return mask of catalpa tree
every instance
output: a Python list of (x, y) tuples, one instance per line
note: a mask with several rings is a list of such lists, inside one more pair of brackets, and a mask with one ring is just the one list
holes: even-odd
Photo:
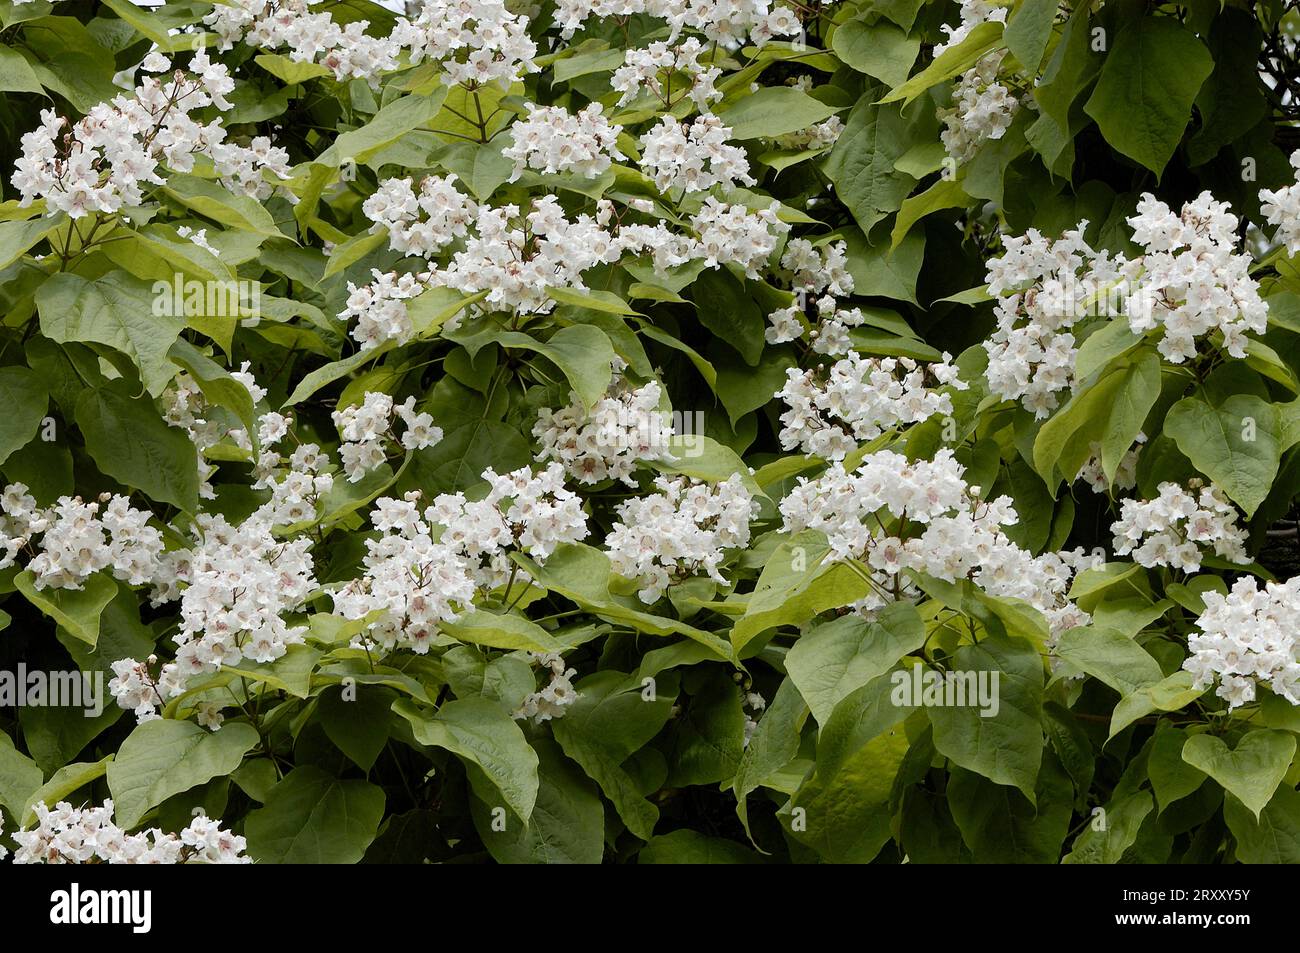
[(1297, 862), (1300, 841), (1300, 576), (1300, 136), (1296, 4), (902, 0), (498, 0), (169, 2), (0, 0), (0, 302), (0, 594), (0, 841), (15, 862)]

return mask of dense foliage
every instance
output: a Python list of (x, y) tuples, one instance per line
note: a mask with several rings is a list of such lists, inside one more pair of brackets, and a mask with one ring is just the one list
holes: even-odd
[[(0, 2), (0, 343), (1, 841), (18, 862), (869, 862), (1247, 862), (1300, 860), (1300, 558), (1300, 139), (1295, 4), (934, 0), (418, 0), (399, 12), (364, 1)], [(102, 706), (67, 700), (76, 686), (102, 686)]]

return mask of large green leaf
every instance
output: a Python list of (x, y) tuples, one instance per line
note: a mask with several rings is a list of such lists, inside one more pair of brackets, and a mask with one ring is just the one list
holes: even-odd
[(108, 784), (114, 800), (116, 821), (126, 829), (134, 828), (151, 809), (171, 797), (217, 777), (228, 775), (239, 766), (245, 754), (258, 743), (258, 734), (249, 724), (230, 723), (213, 732), (186, 721), (158, 719), (138, 725), (122, 744), (107, 770)]
[(1222, 488), (1250, 517), (1269, 494), (1280, 463), (1280, 446), (1278, 413), (1275, 406), (1254, 395), (1237, 393), (1215, 406), (1197, 397), (1183, 398), (1171, 408), (1164, 422), (1164, 431), (1198, 470)]
[(79, 342), (106, 345), (131, 357), (140, 369), (141, 379), (151, 394), (158, 395), (179, 369), (168, 358), (169, 350), (185, 326), (184, 317), (157, 295), (149, 283), (120, 271), (113, 271), (93, 280), (65, 272), (54, 275), (38, 288), (36, 299), (42, 333), (58, 343)]
[(197, 508), (199, 484), (197, 451), (186, 431), (165, 424), (151, 400), (128, 396), (117, 389), (100, 388), (85, 391), (77, 401), (76, 419), (91, 457), (102, 472), (128, 487), (137, 489), (155, 501), (173, 504), (184, 510), (193, 511)]
[(1197, 36), (1174, 17), (1142, 14), (1116, 31), (1113, 47), (1107, 52), (1097, 86), (1084, 108), (1097, 122), (1106, 140), (1120, 152), (1160, 175), (1180, 142), (1191, 118), (1193, 101), (1214, 65), (1211, 55)]
[(1188, 738), (1182, 750), (1183, 760), (1207, 774), (1235, 796), (1258, 818), (1290, 768), (1297, 744), (1295, 734), (1286, 731), (1267, 729), (1258, 729), (1246, 733), (1231, 750), (1223, 739), (1213, 735), (1201, 734)]
[(951, 669), (959, 678), (966, 673), (991, 678), (996, 673), (996, 712), (988, 715), (968, 697), (966, 706), (939, 705), (927, 708), (934, 731), (935, 749), (961, 767), (985, 776), (998, 784), (1016, 786), (1031, 801), (1035, 796), (1035, 784), (1045, 740), (1041, 726), (1043, 663), (1037, 651), (1025, 640), (1002, 637), (991, 637), (957, 650)]
[(495, 702), (480, 697), (446, 701), (436, 713), (430, 713), (404, 698), (394, 703), (393, 710), (409, 721), (415, 739), (422, 744), (445, 748), (465, 761), (479, 798), (496, 807), (500, 799), (526, 824), (530, 818), (538, 793), (538, 758), (517, 723)]
[(340, 780), (312, 764), (296, 767), (269, 790), (264, 806), (249, 813), (245, 828), (249, 855), (261, 863), (351, 864), (359, 861), (376, 835), (385, 808), (385, 796), (382, 789), (366, 781), (357, 779)]

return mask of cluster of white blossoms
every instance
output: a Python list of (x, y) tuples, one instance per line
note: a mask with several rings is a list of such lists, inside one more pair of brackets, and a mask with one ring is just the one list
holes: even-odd
[(32, 575), (35, 589), (81, 589), (89, 576), (106, 569), (116, 578), (131, 585), (143, 585), (155, 581), (164, 549), (163, 534), (148, 523), (151, 513), (133, 508), (126, 497), (104, 493), (94, 502), (85, 502), (79, 497), (61, 496), (52, 507), (40, 508), (24, 483), (7, 484), (0, 498), (0, 570), (14, 565), (23, 549), (35, 553), (25, 567)]
[(790, 274), (790, 280), (794, 291), (818, 295), (826, 293), (836, 296), (850, 295), (854, 289), (854, 281), (848, 269), (847, 244), (841, 240), (816, 247), (808, 239), (794, 238), (788, 241), (780, 262), (781, 268)]
[(804, 129), (778, 137), (775, 142), (779, 148), (789, 150), (813, 150), (818, 151), (828, 149), (836, 143), (844, 130), (844, 124), (839, 117), (832, 117), (822, 122), (809, 126)]
[[(550, 312), (555, 303), (547, 294), (547, 287), (585, 288), (581, 275), (596, 264), (617, 262), (623, 249), (595, 218), (584, 213), (569, 221), (555, 196), (549, 195), (533, 199), (529, 210), (522, 214), (519, 206), (479, 207), (473, 233), (445, 267), (431, 272), (430, 283), (471, 294), (486, 291), (486, 307), (525, 314)], [(602, 216), (612, 212), (612, 206), (602, 203)]]
[(710, 196), (690, 221), (698, 236), (698, 246), (693, 257), (702, 258), (708, 267), (715, 268), (731, 263), (739, 265), (749, 278), (759, 278), (761, 267), (774, 252), (778, 242), (789, 230), (789, 225), (781, 221), (777, 213), (779, 203), (774, 199), (769, 208), (754, 212), (742, 205), (729, 205)]
[(607, 394), (589, 411), (575, 393), (569, 404), (559, 410), (541, 409), (531, 433), (540, 441), (536, 459), (540, 461), (556, 460), (577, 483), (592, 485), (608, 479), (618, 479), (630, 486), (636, 486), (633, 474), (639, 463), (670, 459), (669, 447), (673, 432), (671, 415), (659, 409), (663, 394), (660, 384), (654, 380), (634, 388), (617, 367)]
[(1129, 556), (1144, 568), (1167, 567), (1192, 572), (1199, 570), (1206, 549), (1211, 549), (1216, 556), (1239, 563), (1250, 562), (1245, 549), (1247, 531), (1238, 524), (1238, 512), (1218, 487), (1191, 481), (1188, 491), (1173, 482), (1160, 483), (1156, 500), (1144, 501), (1125, 499), (1121, 506), (1120, 517), (1112, 526), (1113, 546), (1116, 555)]
[[(16, 162), (13, 184), (20, 194), (23, 207), (43, 197), (48, 213), (65, 212), (74, 219), (93, 213), (112, 214), (144, 202), (143, 186), (163, 184), (162, 165), (180, 173), (192, 170), (196, 154), (208, 155), (226, 184), (246, 193), (261, 194), (263, 168), (287, 176), (287, 154), (260, 138), (251, 148), (225, 143), (226, 133), (218, 119), (201, 125), (190, 114), (212, 104), (222, 111), (231, 107), (225, 96), (235, 85), (224, 65), (210, 61), (202, 49), (192, 56), (187, 73), (178, 70), (165, 77), (146, 76), (134, 92), (94, 106), (73, 125), (50, 109), (41, 112), (41, 125), (21, 138), (22, 154)], [(145, 61), (158, 71), (171, 69), (167, 58), (155, 52)]]
[(515, 720), (530, 719), (536, 724), (564, 716), (566, 708), (574, 703), (581, 695), (573, 687), (572, 680), (577, 674), (576, 669), (568, 667), (559, 652), (546, 653), (530, 652), (531, 660), (537, 665), (550, 671), (550, 680), (545, 687), (527, 695), (512, 716)]
[(737, 184), (754, 185), (745, 152), (741, 147), (727, 144), (732, 130), (713, 114), (703, 114), (687, 124), (667, 116), (641, 137), (641, 168), (654, 179), (656, 187), (664, 191), (679, 189), (685, 192), (705, 191), (718, 185), (733, 189)]
[(435, 255), (457, 238), (464, 237), (478, 210), (475, 202), (455, 187), (456, 175), (426, 176), (418, 184), (418, 194), (410, 178), (391, 178), (381, 182), (377, 190), (364, 201), (362, 212), (372, 223), (370, 230), (373, 234), (387, 229), (391, 249), (400, 253), (428, 258)]
[(400, 646), (422, 654), (427, 653), (437, 632), (438, 623), (457, 619), (462, 608), (470, 604), (476, 592), (468, 560), (449, 542), (437, 542), (430, 509), (422, 515), (418, 505), (419, 493), (414, 491), (402, 499), (385, 498), (377, 500), (370, 520), (381, 535), (367, 540), (363, 574), (333, 592), (334, 612), (353, 622), (373, 617), (357, 647), (371, 641), (387, 651)]
[(1196, 622), (1199, 631), (1189, 635), (1188, 646), (1191, 652), (1182, 667), (1193, 674), (1196, 688), (1203, 689), (1219, 680), (1217, 695), (1227, 701), (1230, 710), (1255, 700), (1257, 686), (1263, 685), (1293, 705), (1300, 705), (1300, 648), (1295, 637), (1300, 628), (1300, 576), (1284, 582), (1268, 582), (1262, 590), (1254, 577), (1244, 576), (1236, 581), (1227, 596), (1210, 590), (1201, 595), (1206, 606)]
[(989, 294), (996, 296), (997, 328), (983, 345), (989, 356), (986, 376), (992, 392), (1004, 399), (1019, 400), (1040, 419), (1047, 416), (1059, 405), (1059, 393), (1073, 386), (1077, 347), (1071, 327), (1097, 308), (1096, 289), (1119, 279), (1117, 265), (1106, 252), (1096, 253), (1083, 238), (1086, 221), (1052, 241), (1033, 228), (1022, 236), (1005, 236), (1002, 255), (989, 261), (987, 275)]
[(1261, 210), (1268, 224), (1276, 227), (1274, 239), (1285, 247), (1289, 255), (1300, 254), (1300, 150), (1296, 150), (1290, 157), (1290, 164), (1296, 170), (1297, 178), (1296, 183), (1274, 190), (1260, 190)]
[(524, 553), (542, 565), (560, 544), (582, 541), (589, 534), (581, 498), (564, 486), (564, 468), (554, 461), (535, 474), (528, 466), (500, 476), (490, 468), (481, 475), (490, 488), (483, 498), (470, 501), (462, 492), (438, 495), (426, 513), (426, 518), (444, 527), (440, 540), (471, 560), (476, 585), (488, 590), (507, 582), (513, 565), (508, 555), (512, 552)]
[(390, 341), (403, 344), (411, 340), (417, 331), (406, 303), (428, 290), (429, 273), (410, 273), (382, 272), (372, 268), (373, 282), (360, 286), (348, 282), (349, 295), (345, 308), (338, 316), (344, 321), (357, 320), (350, 333), (363, 351), (374, 349)]
[(216, 5), (203, 21), (218, 37), (220, 50), (229, 50), (238, 41), (269, 50), (285, 49), (291, 61), (302, 63), (317, 63), (330, 70), (336, 80), (365, 79), (377, 89), (380, 74), (398, 68), (401, 43), (393, 37), (374, 37), (365, 32), (369, 21), (355, 21), (340, 27), (329, 14), (309, 12), (312, 0), (278, 0), (274, 4), (262, 0), (232, 0)]
[(502, 150), (502, 156), (516, 163), (510, 181), (516, 181), (528, 167), (548, 174), (571, 172), (588, 179), (597, 178), (609, 169), (613, 160), (626, 158), (616, 144), (621, 127), (610, 124), (600, 103), (593, 102), (576, 114), (557, 106), (539, 106), (529, 102), (527, 116), (511, 125), (512, 144)]
[(960, 163), (970, 161), (985, 142), (1002, 138), (1011, 124), (1020, 105), (1019, 101), (997, 78), (1006, 51), (999, 51), (983, 57), (957, 80), (952, 92), (950, 108), (938, 110), (938, 118), (945, 124), (940, 136), (948, 156)]
[(113, 801), (107, 800), (99, 807), (74, 808), (69, 802), (58, 802), (52, 810), (42, 800), (33, 806), (38, 826), (14, 832), (13, 837), (18, 846), (13, 859), (14, 864), (79, 864), (100, 863), (117, 864), (252, 863), (245, 853), (246, 839), (223, 828), (218, 820), (198, 815), (179, 834), (153, 829), (131, 834), (113, 822)]
[(852, 474), (837, 462), (816, 479), (801, 478), (779, 506), (786, 532), (816, 529), (826, 534), (832, 560), (852, 563), (870, 584), (871, 590), (855, 607), (868, 614), (894, 601), (916, 598), (920, 592), (906, 573), (913, 570), (948, 582), (967, 577), (993, 595), (1025, 599), (1047, 617), (1053, 635), (1087, 621), (1088, 616), (1065, 599), (1073, 572), (1096, 564), (1097, 559), (1080, 551), (1033, 556), (1010, 541), (1001, 528), (1018, 522), (1010, 497), (981, 501), (978, 487), (969, 486), (951, 449), (939, 449), (933, 460), (911, 461), (887, 449), (868, 455)]
[[(388, 443), (396, 443), (403, 450), (412, 451), (429, 447), (441, 441), (444, 432), (435, 425), (431, 414), (415, 411), (415, 397), (411, 396), (399, 404), (388, 394), (381, 392), (365, 392), (362, 404), (349, 406), (333, 412), (332, 418), (342, 440), (339, 450), (340, 460), (350, 482), (358, 482), (369, 472), (383, 464), (387, 460)], [(405, 427), (399, 439), (394, 430), (394, 425), (399, 418)]]
[(621, 94), (618, 106), (633, 102), (646, 89), (667, 108), (688, 97), (700, 111), (707, 111), (711, 103), (721, 99), (723, 94), (716, 89), (716, 82), (722, 75), (721, 67), (701, 65), (700, 58), (707, 48), (698, 38), (690, 37), (680, 43), (654, 42), (644, 49), (630, 49), (626, 51), (624, 65), (615, 70), (611, 78), (611, 88)]
[(865, 358), (852, 352), (826, 369), (804, 370), (789, 368), (784, 387), (776, 394), (789, 408), (781, 415), (780, 441), (784, 450), (796, 449), (831, 460), (840, 460), (861, 441), (871, 440), (892, 428), (924, 421), (935, 414), (952, 414), (951, 396), (936, 389), (936, 385), (950, 385), (961, 391), (967, 387), (945, 353), (941, 362), (926, 365), (907, 358)]
[(638, 14), (665, 20), (670, 30), (670, 38), (674, 40), (686, 29), (696, 30), (728, 49), (736, 49), (748, 38), (759, 46), (776, 36), (798, 36), (803, 28), (793, 7), (775, 5), (767, 0), (559, 0), (553, 17), (567, 40), (591, 17), (614, 17), (622, 20)]
[[(215, 491), (210, 481), (218, 468), (204, 457), (207, 451), (227, 440), (237, 448), (251, 453), (253, 449), (248, 432), (234, 421), (234, 415), (210, 402), (195, 379), (187, 372), (181, 372), (169, 382), (161, 397), (163, 408), (163, 419), (171, 426), (185, 430), (199, 452), (198, 465), (200, 481), (199, 494), (202, 499), (215, 499)], [(231, 377), (247, 388), (254, 405), (260, 403), (266, 395), (265, 389), (259, 386), (249, 371), (250, 363), (245, 360), (238, 371), (231, 371)]]
[(944, 52), (965, 40), (976, 27), (985, 22), (993, 22), (1006, 23), (1009, 11), (1009, 7), (991, 3), (986, 0), (960, 0), (960, 20), (956, 26), (945, 25), (941, 28), (948, 37), (945, 41), (934, 46), (933, 55), (936, 59)]
[(439, 63), (453, 82), (471, 86), (497, 82), (505, 86), (538, 69), (533, 62), (537, 47), (527, 34), (528, 18), (512, 14), (500, 0), (457, 2), (450, 0), (423, 0), (415, 21), (400, 17), (387, 37), (367, 34), (368, 21), (354, 21), (340, 27), (328, 13), (311, 13), (312, 0), (278, 0), (273, 4), (258, 0), (236, 0), (218, 5), (203, 20), (218, 35), (222, 51), (240, 42), (271, 50), (285, 49), (292, 62), (316, 63), (329, 70), (336, 80), (364, 79), (377, 89), (383, 73), (429, 60)]
[(309, 537), (281, 540), (272, 533), (273, 527), (288, 522), (286, 508), (308, 517), (315, 512), (314, 497), (330, 485), (330, 477), (291, 473), (279, 484), (272, 486), (272, 499), (236, 526), (221, 515), (199, 514), (192, 525), (193, 547), (168, 553), (154, 599), (155, 604), (180, 598), (180, 627), (173, 637), (177, 647), (174, 661), (164, 664), (157, 679), (148, 679), (156, 688), (152, 696), (140, 688), (146, 672), (135, 659), (124, 659), (109, 687), (121, 707), (134, 709), (140, 721), (150, 718), (142, 703), (156, 704), (184, 693), (190, 679), (246, 660), (265, 664), (283, 657), (291, 645), (302, 643), (307, 630), (302, 626), (289, 627), (282, 616), (300, 609), (318, 585), (314, 577)]
[(528, 33), (529, 18), (511, 12), (503, 0), (423, 0), (418, 15), (412, 23), (400, 17), (392, 34), (393, 40), (410, 51), (409, 61), (412, 66), (428, 60), (438, 62), (451, 82), (473, 87), (495, 83), (503, 88), (540, 68), (532, 61), (538, 49)]
[(1133, 228), (1133, 241), (1144, 249), (1144, 254), (1129, 265), (1127, 275), (1134, 283), (1124, 306), (1132, 330), (1139, 335), (1158, 328), (1163, 332), (1156, 348), (1171, 363), (1182, 363), (1196, 355), (1196, 339), (1213, 331), (1221, 332), (1226, 351), (1235, 358), (1246, 358), (1246, 331), (1263, 332), (1266, 328), (1267, 306), (1259, 294), (1259, 283), (1248, 274), (1253, 263), (1250, 255), (1235, 253), (1238, 218), (1230, 212), (1227, 202), (1217, 202), (1207, 190), (1175, 214), (1167, 205), (1145, 192), (1128, 224)]
[(1107, 481), (1103, 468), (1101, 444), (1094, 442), (1090, 444), (1090, 456), (1074, 479), (1086, 482), (1094, 493), (1105, 494), (1113, 489), (1130, 490), (1136, 486), (1137, 478), (1137, 465), (1141, 450), (1147, 439), (1144, 433), (1139, 432), (1135, 439), (1135, 446), (1128, 450), (1121, 459), (1116, 471), (1113, 483)]
[(760, 508), (738, 473), (724, 481), (713, 485), (686, 478), (661, 476), (654, 483), (659, 492), (627, 500), (617, 506), (617, 520), (604, 542), (614, 571), (640, 584), (639, 597), (645, 603), (655, 603), (672, 583), (702, 573), (723, 586), (727, 583), (718, 568), (725, 556), (725, 550), (746, 546), (750, 538), (750, 523)]

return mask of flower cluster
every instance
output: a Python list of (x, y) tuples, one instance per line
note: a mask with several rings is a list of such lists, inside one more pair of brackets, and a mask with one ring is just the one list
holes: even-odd
[(616, 479), (635, 487), (633, 474), (639, 463), (666, 459), (673, 431), (669, 415), (659, 409), (663, 390), (655, 380), (634, 388), (620, 373), (616, 373), (607, 394), (589, 412), (575, 393), (569, 405), (558, 410), (541, 409), (531, 432), (539, 440), (538, 461), (554, 460), (561, 464), (567, 474), (579, 483), (590, 485), (609, 479)]
[(389, 178), (363, 203), (362, 212), (372, 222), (371, 233), (387, 229), (391, 249), (405, 254), (432, 257), (457, 238), (464, 237), (477, 212), (477, 205), (455, 187), (457, 177), (453, 174), (446, 176), (428, 175), (420, 181), (418, 195), (410, 179)]
[(785, 386), (777, 394), (789, 408), (781, 416), (780, 441), (785, 450), (797, 449), (832, 460), (842, 459), (858, 442), (873, 439), (888, 429), (919, 422), (937, 414), (952, 414), (951, 395), (937, 391), (929, 381), (965, 390), (946, 354), (941, 363), (926, 365), (907, 358), (864, 358), (852, 352), (826, 369), (808, 370), (788, 369)]
[(574, 703), (581, 695), (573, 687), (572, 680), (577, 674), (576, 669), (568, 667), (559, 652), (545, 653), (529, 652), (533, 662), (550, 671), (550, 680), (547, 686), (526, 696), (513, 716), (516, 720), (531, 719), (535, 725), (563, 716), (566, 708)]
[(699, 251), (692, 257), (702, 258), (708, 267), (715, 268), (728, 263), (738, 264), (750, 278), (759, 278), (759, 269), (775, 251), (779, 239), (789, 231), (789, 225), (781, 221), (777, 213), (779, 203), (774, 200), (769, 208), (754, 212), (741, 205), (729, 205), (710, 196), (696, 214), (692, 216), (691, 223), (698, 236)]
[(1268, 224), (1276, 226), (1274, 240), (1282, 244), (1290, 255), (1300, 254), (1300, 150), (1296, 150), (1290, 157), (1290, 164), (1297, 172), (1297, 179), (1295, 183), (1276, 190), (1260, 190), (1261, 210)]
[[(443, 431), (434, 425), (432, 415), (415, 411), (415, 399), (412, 395), (402, 403), (396, 403), (391, 396), (382, 392), (365, 392), (363, 403), (333, 411), (332, 418), (343, 442), (339, 449), (340, 459), (350, 482), (358, 482), (369, 472), (384, 463), (387, 458), (386, 442), (394, 442), (407, 452), (422, 449), (442, 441)], [(403, 422), (404, 430), (399, 439), (392, 428), (398, 418)]]
[[(644, 49), (630, 49), (626, 52), (624, 65), (615, 70), (611, 79), (611, 88), (620, 93), (619, 106), (633, 102), (645, 89), (667, 106), (672, 106), (688, 96), (699, 110), (707, 111), (711, 103), (722, 98), (722, 93), (714, 86), (723, 73), (719, 67), (703, 65), (700, 60), (706, 46), (693, 36), (680, 43), (654, 42)], [(677, 94), (674, 98), (673, 82), (677, 79)]]
[(350, 335), (359, 342), (361, 351), (375, 349), (390, 341), (400, 344), (407, 343), (417, 332), (406, 303), (428, 290), (429, 274), (382, 272), (372, 269), (373, 282), (360, 286), (348, 282), (349, 295), (345, 308), (338, 316), (345, 321), (356, 319)]
[(1130, 273), (1137, 271), (1135, 285), (1124, 306), (1132, 331), (1140, 334), (1158, 328), (1163, 333), (1156, 348), (1172, 363), (1181, 363), (1195, 356), (1197, 338), (1216, 330), (1222, 333), (1225, 350), (1233, 357), (1246, 357), (1246, 331), (1264, 332), (1268, 308), (1259, 295), (1258, 284), (1249, 274), (1252, 261), (1249, 255), (1235, 253), (1238, 218), (1230, 212), (1228, 203), (1215, 201), (1208, 190), (1184, 205), (1178, 214), (1149, 194), (1144, 194), (1128, 223), (1133, 229), (1133, 241), (1144, 248), (1145, 254), (1133, 264)]
[(1200, 486), (1196, 480), (1189, 487), (1196, 495), (1174, 483), (1166, 482), (1159, 485), (1157, 499), (1148, 501), (1127, 499), (1122, 502), (1120, 517), (1112, 526), (1113, 544), (1116, 554), (1127, 556), (1147, 568), (1168, 567), (1193, 572), (1199, 570), (1206, 549), (1212, 549), (1214, 555), (1240, 563), (1249, 562), (1245, 551), (1246, 531), (1238, 523), (1238, 513), (1220, 489), (1214, 485)]
[(617, 507), (618, 519), (605, 540), (613, 571), (640, 583), (639, 598), (648, 604), (659, 600), (670, 585), (684, 578), (702, 573), (723, 586), (727, 583), (718, 570), (727, 550), (749, 544), (751, 520), (757, 515), (758, 505), (739, 474), (713, 485), (682, 477), (658, 477), (655, 482), (657, 493), (628, 500)]
[(826, 533), (832, 559), (853, 563), (872, 588), (857, 607), (868, 613), (896, 600), (916, 598), (920, 593), (907, 573), (911, 570), (949, 582), (967, 577), (994, 595), (1022, 598), (1046, 615), (1053, 635), (1087, 621), (1088, 617), (1065, 597), (1073, 572), (1097, 562), (1080, 551), (1036, 557), (1012, 543), (1001, 529), (1018, 521), (1009, 497), (981, 501), (978, 487), (969, 487), (951, 449), (938, 450), (932, 460), (911, 461), (887, 449), (868, 455), (852, 474), (836, 463), (815, 479), (802, 478), (779, 506), (786, 532), (816, 529)]
[(66, 802), (58, 802), (52, 810), (42, 801), (34, 805), (38, 826), (14, 832), (13, 837), (18, 846), (13, 859), (14, 864), (77, 864), (100, 863), (116, 864), (251, 863), (251, 859), (245, 855), (246, 839), (223, 828), (219, 821), (199, 814), (180, 833), (169, 833), (155, 828), (132, 834), (113, 823), (113, 802), (107, 799), (102, 806), (77, 808)]
[(949, 156), (960, 163), (970, 161), (986, 141), (1001, 139), (1010, 126), (1020, 103), (998, 79), (998, 72), (1006, 51), (999, 51), (981, 58), (976, 65), (961, 76), (953, 89), (951, 107), (939, 111), (938, 117), (944, 124), (941, 140)]
[(202, 125), (190, 114), (211, 104), (222, 110), (231, 108), (224, 96), (235, 88), (226, 67), (209, 60), (205, 51), (198, 50), (189, 63), (190, 74), (178, 70), (167, 77), (146, 76), (134, 92), (94, 106), (80, 121), (71, 124), (52, 110), (43, 110), (41, 126), (21, 137), (22, 154), (16, 162), (13, 183), (24, 207), (43, 197), (48, 214), (64, 211), (73, 219), (94, 213), (112, 214), (142, 204), (144, 197), (142, 186), (162, 184), (161, 164), (179, 173), (192, 170), (195, 154), (209, 155), (222, 177), (242, 191), (260, 195), (262, 168), (287, 175), (287, 155), (264, 139), (247, 148), (225, 143), (226, 132), (217, 120)]
[(642, 154), (640, 164), (661, 190), (680, 189), (685, 192), (705, 191), (718, 185), (733, 189), (737, 184), (754, 185), (755, 181), (749, 173), (749, 165), (743, 149), (727, 143), (732, 131), (713, 114), (697, 116), (690, 124), (683, 124), (671, 117), (665, 117), (641, 138)]
[(511, 127), (512, 144), (502, 151), (502, 155), (516, 164), (510, 180), (516, 181), (526, 168), (530, 168), (547, 173), (572, 172), (583, 178), (595, 179), (611, 167), (613, 160), (626, 158), (616, 144), (621, 127), (611, 125), (603, 113), (601, 103), (592, 103), (574, 115), (561, 107), (551, 106), (544, 107), (529, 103), (527, 116)]
[(543, 564), (559, 545), (584, 540), (588, 531), (581, 499), (564, 486), (564, 468), (554, 461), (535, 474), (528, 466), (501, 476), (489, 468), (481, 476), (490, 485), (487, 494), (480, 499), (470, 500), (461, 492), (439, 495), (425, 514), (427, 519), (444, 527), (440, 540), (470, 560), (477, 585), (489, 589), (507, 582), (511, 574), (510, 551), (523, 553)]
[(988, 262), (988, 292), (996, 297), (997, 328), (983, 345), (989, 356), (986, 374), (991, 391), (1004, 399), (1019, 400), (1038, 417), (1047, 417), (1059, 404), (1059, 392), (1072, 386), (1077, 349), (1071, 327), (1095, 308), (1094, 299), (1099, 279), (1105, 284), (1119, 276), (1107, 253), (1096, 253), (1083, 238), (1085, 223), (1052, 241), (1033, 228), (1023, 236), (1006, 236), (1003, 241), (1003, 255)]
[(333, 592), (334, 612), (351, 621), (369, 620), (364, 633), (365, 639), (387, 650), (400, 646), (422, 654), (428, 652), (440, 622), (457, 620), (461, 609), (472, 601), (475, 591), (468, 560), (449, 542), (437, 542), (428, 509), (422, 516), (418, 503), (419, 494), (413, 491), (403, 499), (384, 498), (377, 501), (370, 519), (380, 536), (367, 539), (362, 575)]
[(35, 589), (81, 589), (88, 577), (104, 569), (131, 586), (152, 583), (159, 574), (164, 547), (163, 533), (149, 524), (151, 513), (133, 508), (126, 497), (106, 493), (91, 503), (76, 497), (61, 496), (52, 507), (40, 508), (23, 483), (8, 484), (0, 496), (3, 521), (0, 525), (0, 569), (12, 566), (25, 546), (36, 553), (25, 566), (32, 575)]
[(1262, 590), (1254, 578), (1247, 575), (1237, 580), (1227, 595), (1211, 591), (1202, 594), (1205, 606), (1187, 643), (1191, 653), (1182, 666), (1195, 677), (1195, 687), (1203, 689), (1218, 681), (1217, 695), (1227, 701), (1230, 711), (1255, 699), (1257, 685), (1264, 685), (1293, 705), (1300, 705), (1300, 651), (1295, 636), (1300, 627), (1300, 576), (1284, 582), (1268, 582)]

